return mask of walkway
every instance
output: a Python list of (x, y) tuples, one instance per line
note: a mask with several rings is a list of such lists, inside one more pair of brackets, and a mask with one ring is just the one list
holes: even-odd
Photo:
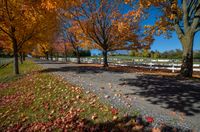
[(46, 61), (36, 61), (40, 64), (46, 68), (41, 72), (47, 72), (56, 74), (61, 76), (68, 82), (75, 85), (82, 87), (86, 92), (93, 92), (99, 96), (101, 100), (113, 105), (113, 106), (124, 110), (130, 112), (136, 111), (140, 111), (143, 115), (152, 116), (155, 118), (156, 122), (167, 122), (173, 125), (185, 127), (185, 128), (190, 127), (197, 130), (200, 130), (200, 83), (195, 82), (190, 80), (178, 80), (173, 78), (158, 76), (139, 74), (124, 72), (110, 71), (100, 67), (90, 64), (69, 64), (56, 62)]

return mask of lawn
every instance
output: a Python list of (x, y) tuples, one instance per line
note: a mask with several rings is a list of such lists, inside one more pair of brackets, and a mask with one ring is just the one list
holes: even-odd
[[(84, 92), (79, 88), (66, 83), (60, 77), (45, 73), (40, 72), (41, 69), (42, 68), (30, 61), (26, 61), (24, 64), (20, 65), (20, 76), (14, 76), (12, 70), (12, 65), (8, 65), (5, 69), (0, 69), (0, 125), (0, 131), (7, 131), (5, 130), (13, 131), (18, 130), (29, 131), (54, 130), (59, 131), (65, 129), (75, 131), (83, 130), (87, 130), (92, 131), (98, 129), (129, 129), (127, 124), (123, 126), (120, 122), (124, 122), (122, 114), (119, 113), (117, 109), (101, 103), (95, 95), (89, 92)], [(134, 120), (129, 120), (129, 124)]]
[[(0, 131), (69, 131), (136, 131), (151, 131), (152, 129), (159, 132), (160, 128), (152, 128), (151, 123), (155, 120), (151, 117), (145, 117), (145, 119), (140, 116), (135, 116), (139, 114), (135, 114), (129, 115), (107, 104), (103, 103), (99, 100), (97, 96), (92, 93), (88, 91), (84, 91), (80, 88), (69, 84), (60, 77), (49, 73), (40, 72), (43, 68), (31, 61), (26, 61), (25, 63), (20, 65), (20, 75), (18, 76), (13, 75), (12, 66), (11, 64), (4, 68), (0, 70)], [(163, 130), (167, 128), (167, 130), (176, 130), (172, 127), (165, 126), (161, 128)]]
[(32, 61), (27, 61), (23, 64), (19, 64), (20, 70), (20, 75), (16, 76), (17, 75), (14, 75), (13, 67), (13, 63), (9, 64), (6, 68), (0, 68), (0, 83), (12, 82), (12, 81), (16, 80), (16, 79), (21, 77), (26, 74), (30, 72), (34, 72), (33, 71), (38, 69), (39, 67), (31, 62)]

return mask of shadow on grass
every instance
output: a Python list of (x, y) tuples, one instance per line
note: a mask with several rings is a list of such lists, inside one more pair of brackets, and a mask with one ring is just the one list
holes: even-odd
[[(175, 77), (166, 77), (154, 75), (140, 75), (142, 76), (137, 76), (137, 78), (123, 78), (119, 80), (119, 85), (129, 85), (133, 92), (125, 94), (128, 95), (137, 95), (146, 99), (146, 100), (154, 105), (158, 105), (166, 109), (171, 109), (169, 110), (180, 112), (185, 115), (190, 116), (200, 113), (200, 83), (190, 79), (179, 79)], [(127, 72), (122, 69), (123, 70), (113, 70), (109, 68), (105, 68), (97, 66), (91, 66), (71, 65), (66, 65), (65, 67), (51, 68), (41, 70), (41, 72), (74, 72), (78, 74), (86, 74), (91, 73), (91, 74), (107, 72), (114, 73), (128, 73), (128, 70)]]
[(124, 71), (125, 70), (117, 70), (110, 68), (101, 67), (97, 66), (87, 66), (79, 65), (75, 65), (73, 66), (68, 66), (56, 68), (49, 68), (39, 71), (42, 72), (48, 73), (53, 72), (73, 72), (77, 74), (85, 74), (89, 73), (87, 74), (92, 73), (90, 74), (95, 73), (102, 73), (106, 72), (117, 73), (129, 73)]
[(91, 66), (90, 64), (86, 63), (77, 64), (75, 63), (70, 63), (60, 62), (52, 61), (36, 60), (35, 62), (38, 64), (49, 64), (53, 66), (54, 65), (65, 64), (67, 65), (63, 67), (49, 68), (42, 70), (40, 71), (43, 72), (49, 73), (52, 72), (74, 72), (78, 74), (93, 73), (101, 73), (105, 72), (120, 73), (128, 73), (128, 71), (125, 71), (125, 70), (121, 68), (122, 69), (117, 69), (109, 67), (105, 68), (107, 67), (102, 67), (101, 65), (97, 64), (96, 66), (94, 65)]
[(67, 62), (54, 61), (48, 60), (34, 60), (34, 62), (36, 62), (38, 64), (67, 64)]
[(78, 74), (93, 73), (102, 73), (108, 70), (104, 68), (102, 68), (91, 66), (65, 66), (67, 67), (54, 68), (50, 68), (42, 70), (41, 72), (48, 72), (46, 73), (51, 72), (74, 72)]
[[(19, 131), (17, 130), (26, 131), (69, 131), (88, 132), (135, 132), (150, 132), (152, 131), (152, 127), (149, 123), (145, 123), (143, 120), (141, 123), (136, 123), (135, 121), (136, 117), (124, 117), (120, 119), (113, 121), (108, 121), (100, 123), (93, 123), (95, 122), (93, 120), (83, 119), (82, 120), (79, 116), (72, 114), (62, 118), (58, 118), (52, 121), (42, 123), (38, 123), (28, 124), (27, 126), (23, 126), (19, 124), (14, 125), (14, 126), (9, 128), (8, 131)], [(166, 125), (163, 125), (159, 128), (164, 132), (180, 132), (178, 131), (184, 132), (184, 130), (174, 128)]]
[(149, 102), (155, 105), (161, 105), (161, 107), (175, 111), (177, 111), (181, 112), (186, 115), (191, 116), (196, 115), (194, 114), (200, 113), (200, 83), (193, 83), (193, 81), (189, 80), (185, 80), (181, 79), (158, 76), (148, 75), (141, 75), (143, 76), (139, 76), (135, 79), (136, 78), (126, 78), (120, 79), (121, 83), (118, 85), (124, 85), (135, 86), (133, 87), (132, 88), (133, 93), (127, 93), (127, 95), (137, 95), (141, 97), (143, 97)]
[[(49, 64), (53, 66), (54, 67), (54, 65), (65, 64), (67, 65), (63, 67), (59, 66), (55, 68), (49, 68), (43, 70), (40, 72), (67, 72), (69, 71), (74, 72), (78, 74), (85, 73), (101, 73), (105, 72), (118, 73), (127, 73), (142, 72), (155, 73), (160, 71), (157, 69), (153, 69), (151, 72), (149, 69), (136, 67), (130, 66), (114, 66), (108, 67), (106, 68), (99, 64), (92, 64), (92, 65), (88, 63), (83, 63), (79, 64), (73, 63), (64, 62), (52, 61), (41, 60), (37, 60), (36, 63), (41, 64)], [(194, 78), (190, 78), (191, 80), (198, 81), (200, 82), (200, 78), (196, 77), (192, 77)], [(167, 70), (161, 70), (168, 75), (168, 73), (171, 73), (171, 71)]]

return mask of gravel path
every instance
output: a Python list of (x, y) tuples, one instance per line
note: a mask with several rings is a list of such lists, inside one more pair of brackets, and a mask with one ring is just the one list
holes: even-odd
[(191, 128), (200, 131), (200, 83), (189, 80), (178, 80), (173, 78), (161, 77), (163, 76), (144, 75), (132, 73), (117, 72), (113, 72), (88, 64), (86, 65), (68, 64), (56, 62), (44, 61), (36, 61), (40, 64), (46, 68), (42, 72), (48, 72), (56, 74), (61, 76), (68, 82), (75, 85), (82, 87), (86, 92), (90, 91), (98, 95), (102, 101), (104, 101), (112, 105), (129, 113), (135, 111), (139, 111), (142, 115), (147, 116), (153, 116), (155, 120), (155, 123), (166, 122), (172, 125), (179, 126), (186, 128)]

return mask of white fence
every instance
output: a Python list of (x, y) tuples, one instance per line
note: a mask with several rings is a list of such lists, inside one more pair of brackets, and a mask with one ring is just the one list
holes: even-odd
[[(181, 62), (179, 60), (171, 59), (138, 59), (134, 59), (130, 61), (131, 60), (126, 60), (114, 58), (108, 58), (108, 63), (111, 65), (122, 66), (126, 66), (141, 67), (146, 68), (151, 70), (154, 69), (162, 69), (171, 70), (173, 72), (180, 70)], [(81, 62), (83, 63), (87, 63), (102, 64), (103, 62), (103, 58), (81, 58)], [(77, 58), (73, 58), (69, 57), (71, 58), (53, 58), (53, 60), (65, 62), (66, 61), (75, 63), (77, 62)], [(193, 64), (193, 71), (200, 71), (200, 64)], [(40, 59), (44, 59), (46, 58), (42, 58)]]
[(12, 62), (14, 60), (11, 58), (0, 58), (0, 67), (7, 64)]

